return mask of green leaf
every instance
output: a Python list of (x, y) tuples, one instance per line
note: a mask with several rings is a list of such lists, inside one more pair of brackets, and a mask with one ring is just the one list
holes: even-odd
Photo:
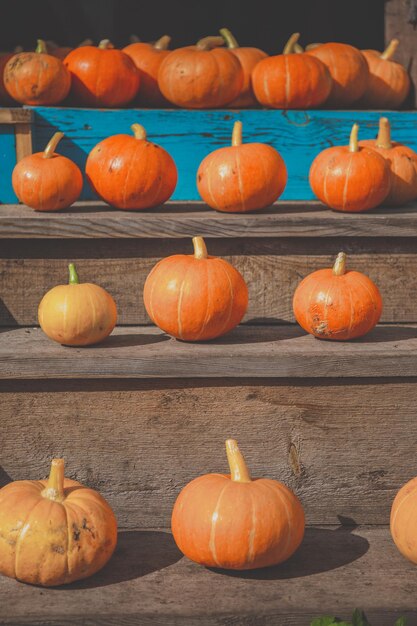
[(371, 626), (368, 621), (363, 611), (358, 609), (355, 609), (352, 616), (352, 626)]
[(311, 623), (311, 626), (333, 626), (338, 623), (338, 621), (336, 617), (328, 616), (325, 616), (314, 619)]
[(401, 618), (397, 619), (394, 625), (395, 626), (406, 626), (407, 621), (405, 617), (399, 617)]

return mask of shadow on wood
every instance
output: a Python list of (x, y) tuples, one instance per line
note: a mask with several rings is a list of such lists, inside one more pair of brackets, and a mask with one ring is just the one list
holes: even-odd
[(0, 488), (1, 488), (7, 484), (12, 481), (12, 479), (8, 473), (0, 466)]
[(10, 311), (2, 298), (0, 298), (0, 321), (1, 325), (6, 326), (14, 326), (18, 325), (16, 320)]
[(396, 342), (409, 340), (417, 337), (417, 328), (405, 326), (391, 326), (388, 325), (384, 326), (378, 326), (372, 330), (369, 334), (361, 338), (352, 341), (359, 343), (379, 343)]
[(151, 335), (128, 333), (124, 333), (126, 334), (111, 335), (102, 342), (91, 346), (85, 346), (88, 348), (101, 349), (99, 348), (107, 349), (125, 347), (142, 346), (166, 341), (171, 338), (166, 334), (156, 335)]

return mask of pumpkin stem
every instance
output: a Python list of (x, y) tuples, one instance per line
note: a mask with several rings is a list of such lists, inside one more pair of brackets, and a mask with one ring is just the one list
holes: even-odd
[(318, 47), (319, 46), (323, 44), (319, 43), (312, 43), (305, 46), (305, 50), (308, 51)]
[(246, 483), (251, 482), (251, 477), (243, 456), (240, 451), (236, 440), (232, 439), (228, 439), (226, 442), (226, 451), (232, 480), (236, 482)]
[(64, 136), (64, 132), (56, 132), (52, 137), (45, 148), (44, 152), (43, 153), (43, 158), (52, 158), (55, 152), (57, 146), (60, 141)]
[(35, 50), (36, 53), (45, 54), (47, 54), (48, 53), (47, 46), (46, 42), (44, 40), (40, 39), (38, 39), (37, 42), (37, 46)]
[(231, 145), (235, 147), (236, 146), (240, 146), (242, 143), (242, 122), (240, 121), (236, 121), (233, 128)]
[(167, 50), (169, 47), (171, 41), (171, 37), (167, 35), (164, 35), (155, 42), (153, 47), (156, 49), (161, 50)]
[(229, 49), (234, 49), (239, 48), (239, 45), (236, 39), (230, 30), (226, 28), (221, 28), (219, 31), (221, 35), (225, 41)]
[(77, 48), (87, 46), (92, 46), (93, 44), (93, 40), (90, 38), (86, 38), (77, 45)]
[(45, 488), (41, 493), (43, 497), (57, 502), (61, 502), (65, 499), (64, 486), (64, 465), (65, 467), (64, 459), (53, 459), (51, 463), (51, 468), (47, 484)]
[(337, 276), (340, 276), (345, 274), (346, 270), (346, 255), (344, 252), (340, 252), (337, 256), (333, 268), (333, 274)]
[(300, 36), (300, 33), (293, 33), (289, 39), (288, 40), (284, 48), (283, 53), (284, 55), (294, 53), (294, 47), (296, 43), (297, 43)]
[(146, 136), (147, 137), (145, 128), (141, 125), (137, 123), (135, 123), (131, 125), (131, 129), (134, 134), (134, 137), (139, 140), (146, 140)]
[(352, 128), (350, 136), (349, 147), (349, 151), (352, 152), (359, 152), (358, 139), (359, 124), (355, 123)]
[(298, 43), (297, 42), (294, 46), (294, 52), (298, 54), (304, 53), (304, 50), (302, 46)]
[(192, 241), (194, 248), (194, 257), (197, 259), (206, 259), (208, 258), (208, 254), (206, 245), (203, 238), (200, 236), (195, 236), (197, 237), (193, 237)]
[(71, 263), (68, 265), (69, 273), (69, 283), (70, 285), (79, 284), (79, 277), (75, 267), (75, 263)]
[(396, 51), (400, 42), (399, 41), (398, 39), (392, 39), (389, 44), (384, 51), (380, 56), (380, 58), (385, 60), (389, 60), (392, 58)]
[(114, 47), (114, 46), (109, 39), (104, 39), (99, 42), (98, 47), (100, 49), (113, 49)]
[(223, 46), (225, 42), (223, 37), (215, 36), (209, 36), (199, 40), (195, 46), (200, 50), (207, 51), (213, 48), (219, 47)]
[(390, 123), (386, 117), (381, 117), (379, 123), (379, 130), (376, 142), (376, 146), (380, 148), (387, 149), (392, 148)]

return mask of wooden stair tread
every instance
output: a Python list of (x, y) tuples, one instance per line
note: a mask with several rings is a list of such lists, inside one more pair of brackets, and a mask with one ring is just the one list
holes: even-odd
[(269, 326), (241, 326), (225, 337), (207, 343), (186, 343), (172, 339), (155, 327), (118, 327), (100, 346), (65, 348), (49, 340), (39, 328), (4, 329), (0, 337), (0, 378), (23, 379), (66, 378), (210, 378), (239, 377), (304, 378), (364, 377), (413, 377), (417, 375), (417, 325), (380, 325), (364, 338), (348, 342), (322, 341), (304, 333), (297, 325)]
[(22, 205), (1, 205), (0, 210), (0, 238), (154, 238), (174, 238), (189, 237), (198, 234), (209, 238), (252, 237), (304, 237), (308, 238), (327, 237), (417, 237), (417, 201), (402, 208), (381, 208), (362, 214), (353, 214), (331, 211), (318, 202), (282, 202), (260, 212), (247, 214), (232, 214), (216, 212), (200, 202), (170, 202), (158, 209), (134, 212), (114, 210), (99, 202), (78, 202), (68, 210), (55, 213), (40, 213)]
[(383, 626), (391, 626), (400, 615), (407, 615), (411, 626), (417, 616), (415, 593), (417, 582), (417, 568), (403, 558), (396, 550), (387, 527), (327, 528), (307, 528), (304, 543), (290, 561), (280, 566), (255, 572), (231, 572), (209, 570), (191, 562), (180, 554), (169, 532), (149, 530), (122, 531), (119, 536), (119, 546), (109, 565), (94, 577), (63, 588), (47, 589), (25, 585), (4, 577), (0, 577), (0, 624), (10, 626), (27, 624), (39, 625), (79, 626), (81, 621), (89, 626), (182, 625), (218, 626), (228, 624), (274, 626), (308, 626), (312, 618), (328, 613), (347, 619), (355, 607), (363, 608), (371, 622)]

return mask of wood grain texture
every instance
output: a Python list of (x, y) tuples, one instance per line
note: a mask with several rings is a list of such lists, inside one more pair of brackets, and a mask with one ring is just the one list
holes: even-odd
[(37, 212), (23, 205), (5, 205), (0, 208), (0, 238), (19, 238), (23, 239), (46, 238), (94, 239), (113, 238), (174, 238), (191, 237), (198, 234), (207, 238), (290, 237), (312, 238), (321, 237), (417, 237), (417, 202), (412, 203), (403, 208), (381, 208), (368, 213), (356, 214), (331, 211), (318, 202), (278, 202), (272, 207), (257, 213), (245, 214), (232, 214), (216, 212), (200, 202), (169, 202), (159, 209), (148, 211), (130, 212), (113, 210), (102, 202), (76, 202), (70, 209), (54, 213)]
[(13, 108), (0, 107), (0, 124), (13, 124), (28, 123), (32, 122), (33, 118), (33, 114), (31, 110), (26, 108), (17, 107)]
[(15, 125), (16, 158), (16, 162), (18, 162), (23, 158), (27, 156), (32, 154), (32, 142), (31, 125), (26, 123), (19, 123)]
[(407, 68), (412, 82), (412, 88), (409, 97), (405, 103), (412, 107), (417, 109), (417, 35), (416, 26), (409, 22), (411, 11), (411, 2), (404, 0), (386, 0), (385, 5), (385, 33), (386, 45), (392, 39), (397, 37), (400, 41), (400, 45), (394, 58)]
[(417, 582), (417, 570), (400, 556), (393, 545), (387, 528), (358, 528), (354, 530), (327, 527), (308, 529), (303, 545), (290, 561), (278, 567), (253, 573), (236, 573), (231, 575), (224, 571), (207, 570), (181, 557), (170, 535), (162, 531), (137, 531), (121, 533), (118, 550), (107, 568), (90, 580), (58, 589), (39, 589), (4, 578), (0, 579), (0, 624), (10, 626), (26, 625), (37, 626), (147, 626), (307, 626), (314, 617), (325, 614), (336, 614), (342, 618), (349, 619), (355, 606), (363, 606), (369, 620), (379, 626), (392, 626), (397, 617), (408, 615), (407, 625), (413, 626), (417, 617), (414, 589)]

